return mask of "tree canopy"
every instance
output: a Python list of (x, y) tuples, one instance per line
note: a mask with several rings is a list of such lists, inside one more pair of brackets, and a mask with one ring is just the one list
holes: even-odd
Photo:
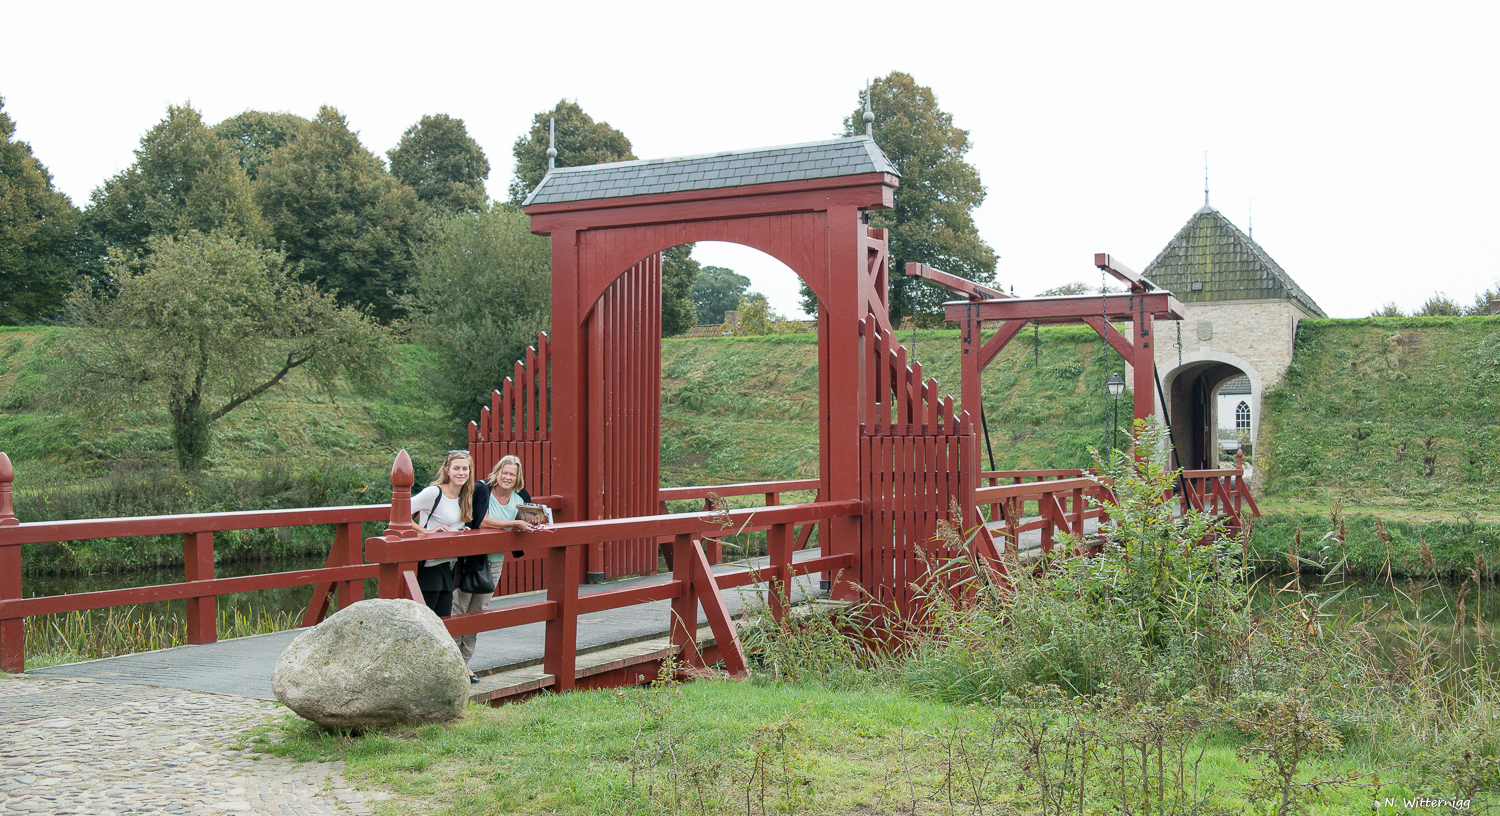
[[(871, 224), (889, 229), (890, 310), (893, 323), (914, 313), (921, 323), (943, 324), (941, 303), (952, 297), (945, 290), (901, 274), (907, 262), (919, 262), (977, 282), (993, 283), (997, 258), (993, 249), (980, 237), (971, 213), (987, 196), (977, 169), (963, 159), (970, 147), (968, 132), (955, 126), (952, 115), (942, 110), (932, 89), (918, 84), (911, 75), (897, 71), (874, 81), (869, 90), (874, 116), (874, 140), (902, 175), (892, 209), (873, 212)], [(864, 134), (863, 118), (865, 95), (862, 91), (857, 108), (844, 120), (844, 136)], [(804, 285), (803, 308), (814, 314), (816, 302)]]
[(691, 295), (694, 304), (697, 323), (703, 325), (723, 323), (725, 312), (735, 308), (750, 285), (750, 279), (724, 267), (706, 266), (701, 269), (692, 286)]
[(227, 231), (151, 238), (143, 269), (118, 268), (120, 287), (113, 299), (80, 289), (69, 303), (70, 317), (83, 329), (70, 338), (64, 354), (72, 370), (66, 387), (84, 404), (106, 404), (121, 397), (164, 405), (171, 416), (173, 442), (181, 469), (200, 470), (209, 454), (212, 423), (281, 382), (292, 371), (302, 367), (323, 387), (332, 392), (341, 374), (358, 387), (372, 387), (391, 365), (391, 347), (387, 332), (359, 311), (337, 305), (330, 296), (296, 279), (282, 255)]
[(233, 147), (204, 125), (200, 113), (188, 104), (168, 107), (167, 116), (144, 136), (135, 153), (136, 161), (127, 169), (108, 180), (91, 194), (91, 206), (84, 216), (87, 226), (108, 248), (138, 254), (144, 252), (153, 237), (181, 235), (189, 231), (226, 231), (242, 236), (253, 243), (264, 243), (270, 235), (254, 200), (250, 182)]
[(13, 140), (16, 125), (4, 111), (4, 99), (0, 96), (0, 325), (19, 323), (52, 314), (60, 309), (79, 267), (75, 237), (80, 214), (67, 197), (53, 188), (50, 172), (33, 156), (29, 143)]
[(240, 165), (253, 182), (258, 176), (260, 168), (267, 162), (274, 151), (289, 144), (308, 120), (294, 114), (282, 112), (274, 113), (248, 110), (242, 113), (224, 120), (213, 127), (214, 133), (231, 145), (238, 155)]
[(421, 201), (449, 213), (477, 212), (483, 209), (487, 198), (484, 183), (490, 172), (490, 164), (481, 147), (469, 135), (463, 121), (444, 114), (422, 116), (419, 122), (406, 130), (397, 146), (388, 151), (391, 175), (414, 189)]
[(414, 191), (387, 173), (381, 160), (364, 147), (338, 110), (324, 105), (316, 118), (304, 124), (293, 141), (275, 151), (260, 171), (255, 191), (265, 217), (290, 262), (301, 265), (303, 280), (316, 281), (325, 289), (336, 291), (339, 303), (366, 306), (384, 321), (396, 317), (397, 305), (390, 295), (404, 293), (413, 267), (412, 247), (425, 235), (426, 219)]
[(684, 333), (696, 324), (694, 303), (691, 296), (691, 291), (700, 269), (700, 263), (690, 256), (695, 244), (682, 244), (663, 251), (662, 274), (662, 336), (670, 336)]
[(520, 204), (545, 177), (548, 167), (546, 153), (549, 142), (549, 119), (555, 123), (557, 157), (555, 166), (568, 167), (634, 160), (631, 142), (624, 134), (604, 122), (596, 122), (576, 103), (563, 99), (551, 110), (535, 114), (530, 130), (516, 141), (513, 150), (515, 161), (513, 180), (509, 188), (510, 202)]
[(481, 213), (465, 213), (438, 219), (431, 239), (417, 251), (411, 293), (403, 298), (411, 340), (436, 351), (439, 363), (426, 380), (455, 418), (471, 421), (512, 371), (514, 363), (550, 324), (550, 241), (530, 233), (530, 219), (514, 207), (496, 204)]

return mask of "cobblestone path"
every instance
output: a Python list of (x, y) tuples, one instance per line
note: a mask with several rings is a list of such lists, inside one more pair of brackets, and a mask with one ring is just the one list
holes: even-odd
[(248, 755), (230, 748), (247, 727), (276, 718), (293, 715), (278, 705), (255, 699), (148, 686), (20, 676), (0, 676), (0, 815), (28, 813), (115, 816), (130, 814), (172, 814), (178, 816), (249, 814), (292, 816), (371, 814), (371, 803), (389, 795), (353, 790), (342, 776), (342, 763), (299, 763), (274, 757)]

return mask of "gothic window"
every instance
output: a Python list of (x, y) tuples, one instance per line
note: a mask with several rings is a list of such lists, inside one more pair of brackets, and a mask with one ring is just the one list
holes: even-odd
[(1235, 410), (1235, 426), (1237, 430), (1250, 430), (1251, 411), (1246, 401), (1240, 401)]

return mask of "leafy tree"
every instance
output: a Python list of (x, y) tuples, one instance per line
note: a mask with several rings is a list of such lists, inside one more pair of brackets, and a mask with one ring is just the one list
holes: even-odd
[(1454, 301), (1443, 293), (1434, 293), (1434, 295), (1426, 300), (1423, 305), (1413, 316), (1459, 316), (1463, 314), (1462, 308)]
[(701, 269), (693, 284), (690, 295), (694, 304), (697, 323), (703, 325), (723, 323), (725, 311), (735, 308), (751, 283), (748, 278), (724, 267), (708, 266)]
[(576, 103), (563, 99), (551, 110), (535, 114), (529, 133), (518, 138), (513, 149), (515, 160), (513, 179), (509, 189), (511, 203), (520, 204), (544, 178), (548, 167), (546, 152), (549, 144), (548, 127), (549, 120), (555, 122), (557, 156), (556, 167), (570, 167), (630, 160), (635, 160), (630, 140), (621, 132), (603, 122), (596, 122)]
[[(905, 263), (917, 261), (978, 282), (993, 283), (997, 258), (993, 249), (980, 237), (971, 213), (987, 196), (977, 170), (963, 159), (970, 147), (968, 132), (954, 126), (952, 115), (939, 108), (934, 92), (903, 72), (893, 72), (870, 85), (874, 119), (874, 139), (902, 175), (892, 209), (872, 213), (871, 225), (890, 229), (890, 313), (895, 324), (913, 313), (922, 325), (943, 325), (941, 303), (952, 298), (946, 291), (904, 275)], [(845, 136), (863, 135), (864, 94), (860, 93), (860, 105), (844, 121)], [(816, 298), (804, 284), (802, 307), (810, 314), (816, 314)]]
[(238, 155), (240, 165), (252, 181), (257, 179), (261, 167), (267, 162), (274, 151), (289, 144), (308, 120), (300, 116), (284, 112), (276, 113), (248, 110), (242, 113), (224, 120), (213, 127), (214, 133), (231, 145)]
[(679, 335), (695, 325), (695, 307), (691, 295), (692, 288), (700, 270), (700, 264), (690, 256), (695, 244), (683, 244), (663, 251), (662, 312), (662, 336)]
[(1392, 301), (1386, 303), (1379, 309), (1372, 311), (1370, 317), (1401, 317), (1405, 316), (1397, 303)]
[(388, 151), (391, 174), (415, 190), (421, 201), (448, 212), (477, 212), (483, 209), (487, 198), (484, 183), (490, 172), (490, 164), (481, 147), (468, 134), (463, 121), (438, 113), (433, 116), (423, 116), (419, 122), (406, 130), (397, 146)]
[(439, 365), (425, 379), (456, 419), (471, 420), (512, 372), (514, 363), (550, 324), (550, 241), (531, 234), (529, 218), (514, 207), (496, 204), (481, 213), (465, 213), (442, 218), (435, 224), (433, 237), (417, 251), (411, 293), (403, 298), (411, 340), (436, 351)]
[(4, 99), (0, 96), (0, 324), (18, 323), (54, 313), (62, 306), (72, 280), (79, 271), (74, 237), (80, 213), (65, 195), (54, 190), (50, 173), (32, 154), (29, 143), (12, 140), (16, 127), (4, 110)]
[(183, 471), (201, 470), (210, 449), (212, 423), (279, 384), (291, 371), (302, 368), (331, 393), (341, 373), (361, 388), (373, 387), (391, 368), (391, 347), (387, 332), (357, 310), (336, 305), (332, 297), (296, 280), (283, 255), (227, 231), (152, 238), (142, 271), (119, 267), (120, 287), (113, 299), (80, 290), (70, 302), (70, 316), (84, 329), (72, 337), (64, 353), (72, 371), (66, 387), (86, 404), (127, 397), (165, 405), (172, 418), (172, 442)]
[(1476, 294), (1473, 304), (1464, 311), (1466, 315), (1485, 316), (1491, 314), (1491, 302), (1500, 301), (1500, 280), (1492, 287)]
[(136, 162), (92, 192), (90, 209), (83, 215), (89, 230), (108, 248), (139, 256), (154, 237), (182, 235), (193, 230), (204, 232), (222, 230), (240, 235), (254, 243), (265, 243), (270, 235), (253, 198), (251, 184), (233, 147), (204, 125), (200, 113), (189, 105), (168, 107), (167, 116), (144, 136), (136, 153)]
[(766, 298), (758, 293), (751, 293), (742, 297), (738, 303), (739, 321), (734, 334), (745, 336), (756, 336), (778, 333), (777, 323), (781, 322), (781, 317), (772, 310)]
[[(1035, 297), (1069, 296), (1087, 294), (1100, 294), (1101, 286), (1078, 281), (1051, 288), (1039, 293)], [(1102, 287), (1104, 292), (1117, 293), (1126, 291), (1123, 287), (1107, 284)]]
[(396, 317), (397, 305), (391, 295), (405, 292), (413, 267), (413, 247), (425, 234), (426, 220), (414, 191), (388, 174), (379, 158), (363, 147), (338, 110), (324, 105), (315, 119), (305, 124), (291, 142), (274, 152), (259, 174), (255, 193), (274, 235), (292, 264), (301, 264), (302, 277), (336, 293), (340, 304), (368, 306), (382, 321)]

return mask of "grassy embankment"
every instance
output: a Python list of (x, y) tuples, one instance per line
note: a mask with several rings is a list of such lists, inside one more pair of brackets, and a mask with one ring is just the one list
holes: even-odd
[[(169, 437), (169, 419), (163, 409), (126, 407), (106, 411), (90, 405), (61, 404), (49, 395), (49, 382), (60, 374), (52, 353), (66, 329), (0, 329), (0, 449), (8, 453), (16, 471), (15, 506), (21, 521), (377, 503), (389, 499), (388, 474), (395, 451), (406, 447), (417, 461), (422, 481), (435, 454), (462, 441), (462, 426), (446, 418), (424, 391), (422, 379), (431, 359), (426, 349), (406, 345), (399, 350), (400, 373), (383, 393), (323, 395), (295, 371), (285, 385), (227, 415), (217, 426), (208, 469), (190, 478), (178, 473)], [(169, 536), (25, 547), (24, 554), (27, 571), (106, 572), (179, 563), (181, 559), (181, 538)], [(328, 534), (319, 528), (274, 531), (232, 531), (215, 535), (216, 556), (222, 561), (327, 552)]]
[[(1292, 372), (1266, 399), (1256, 492), (1267, 515), (1255, 529), (1254, 551), (1261, 559), (1281, 561), (1300, 533), (1300, 554), (1348, 562), (1364, 572), (1467, 572), (1482, 556), (1485, 573), (1500, 569), (1500, 522), (1492, 498), (1500, 493), (1500, 321), (1493, 317), (1304, 321)], [(49, 405), (44, 396), (57, 329), (0, 330), (0, 438), (18, 470), (18, 507), (23, 518), (60, 518), (381, 501), (392, 451), (407, 446), (418, 462), (462, 439), (462, 423), (446, 418), (421, 387), (430, 357), (421, 347), (403, 347), (401, 373), (387, 393), (324, 398), (300, 379), (227, 417), (219, 429), (210, 470), (188, 483), (175, 475), (163, 411), (135, 411), (100, 417), (85, 407)], [(665, 486), (811, 477), (817, 472), (815, 339), (810, 335), (663, 342), (662, 476)], [(1050, 326), (1015, 338), (985, 374), (985, 409), (997, 468), (1075, 467), (1089, 464), (1088, 448), (1108, 445), (1111, 404), (1099, 385), (1119, 360), (1089, 329)], [(176, 541), (149, 549), (34, 552), (27, 557), (32, 568), (84, 570), (171, 562)], [(925, 331), (900, 337), (945, 392), (958, 392), (958, 345), (955, 331)], [(229, 558), (296, 550), (296, 536), (264, 540), (255, 534), (225, 537), (220, 550)], [(1329, 531), (1343, 534), (1343, 546), (1321, 553)], [(1120, 402), (1121, 417), (1132, 412), (1129, 393)]]
[(1256, 528), (1253, 545), (1257, 556), (1273, 562), (1295, 547), (1300, 530), (1300, 554), (1327, 563), (1346, 558), (1351, 566), (1367, 573), (1500, 573), (1500, 368), (1500, 317), (1374, 318), (1355, 320), (1307, 320), (1300, 324), (1294, 361), (1284, 380), (1266, 395), (1261, 426), (1257, 494), (1267, 515)]

